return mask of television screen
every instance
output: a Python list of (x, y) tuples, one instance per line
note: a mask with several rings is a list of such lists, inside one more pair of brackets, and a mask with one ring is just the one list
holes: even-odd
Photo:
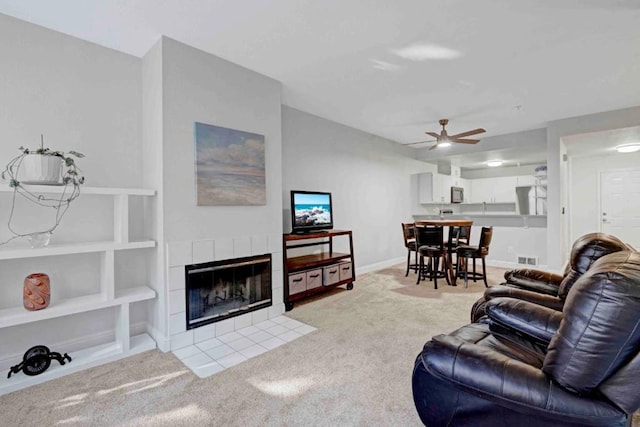
[(292, 227), (292, 232), (308, 232), (333, 228), (332, 205), (331, 194), (324, 192), (296, 191), (291, 190), (291, 197)]

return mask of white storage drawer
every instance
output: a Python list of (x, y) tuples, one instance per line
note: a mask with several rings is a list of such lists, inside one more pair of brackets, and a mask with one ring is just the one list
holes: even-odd
[(352, 274), (352, 263), (350, 262), (344, 262), (339, 264), (339, 277), (340, 281), (352, 279), (353, 275)]
[(337, 263), (336, 265), (328, 266), (323, 268), (323, 272), (324, 278), (323, 282), (324, 286), (332, 285), (336, 283), (340, 280), (339, 266)]
[(289, 295), (290, 295), (302, 292), (307, 289), (306, 275), (305, 271), (300, 273), (291, 274), (288, 276), (289, 284)]
[(311, 270), (306, 272), (306, 289), (311, 289), (323, 286), (322, 285), (322, 269)]

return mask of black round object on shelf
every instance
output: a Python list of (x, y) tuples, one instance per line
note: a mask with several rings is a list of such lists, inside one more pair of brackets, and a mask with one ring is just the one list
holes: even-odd
[(26, 375), (31, 376), (39, 375), (48, 369), (51, 363), (51, 359), (55, 359), (62, 365), (73, 359), (66, 353), (63, 355), (57, 352), (51, 352), (48, 347), (41, 345), (37, 345), (27, 350), (24, 355), (21, 363), (10, 368), (7, 378), (10, 378), (13, 373), (17, 373), (21, 371)]

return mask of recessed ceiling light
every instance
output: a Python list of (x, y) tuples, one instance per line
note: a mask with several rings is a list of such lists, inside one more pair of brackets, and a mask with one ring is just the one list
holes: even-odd
[(498, 167), (502, 165), (503, 163), (503, 161), (501, 160), (491, 160), (487, 162), (487, 166), (492, 167)]
[(635, 152), (640, 150), (640, 143), (633, 143), (629, 144), (625, 144), (621, 145), (615, 147), (616, 149), (619, 153), (630, 153)]
[(395, 54), (405, 59), (416, 61), (452, 59), (462, 56), (460, 52), (446, 47), (433, 44), (414, 44), (393, 51)]

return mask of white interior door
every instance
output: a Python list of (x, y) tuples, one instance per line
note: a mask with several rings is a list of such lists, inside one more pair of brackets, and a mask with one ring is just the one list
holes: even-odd
[(600, 178), (600, 217), (601, 231), (615, 236), (640, 250), (640, 170), (601, 171)]

